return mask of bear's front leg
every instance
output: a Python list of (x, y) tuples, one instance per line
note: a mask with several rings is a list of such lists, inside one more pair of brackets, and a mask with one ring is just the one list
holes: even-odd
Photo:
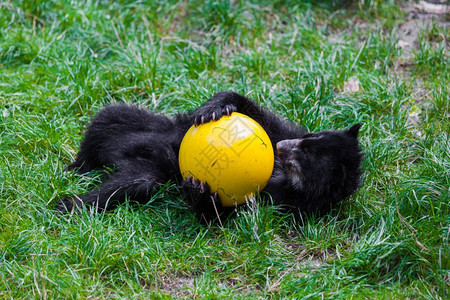
[(233, 112), (238, 112), (254, 118), (261, 114), (261, 110), (255, 102), (237, 93), (228, 91), (226, 91), (217, 93), (210, 99), (192, 113), (193, 121), (194, 125), (199, 125), (220, 119), (224, 115), (230, 116)]
[(220, 225), (222, 226), (221, 219), (226, 218), (232, 211), (232, 209), (223, 207), (220, 199), (217, 193), (211, 194), (209, 185), (195, 179), (196, 178), (188, 177), (183, 181), (182, 186), (183, 192), (186, 200), (189, 204), (192, 210), (195, 214), (198, 220), (203, 223), (210, 224), (215, 220), (218, 220)]

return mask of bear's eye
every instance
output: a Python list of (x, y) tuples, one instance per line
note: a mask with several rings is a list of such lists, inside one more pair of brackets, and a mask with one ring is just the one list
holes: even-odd
[(309, 133), (305, 135), (301, 138), (304, 139), (310, 138), (315, 136), (311, 133)]

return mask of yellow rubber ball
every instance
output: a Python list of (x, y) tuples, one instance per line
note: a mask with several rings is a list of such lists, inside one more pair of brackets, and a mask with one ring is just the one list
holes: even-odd
[(179, 165), (183, 178), (192, 177), (208, 184), (212, 193), (217, 192), (224, 207), (231, 207), (245, 203), (247, 199), (265, 187), (271, 176), (274, 165), (274, 154), (271, 142), (267, 134), (259, 124), (248, 116), (236, 112), (228, 116), (224, 116), (218, 120), (191, 127), (185, 135), (180, 145), (179, 158)]

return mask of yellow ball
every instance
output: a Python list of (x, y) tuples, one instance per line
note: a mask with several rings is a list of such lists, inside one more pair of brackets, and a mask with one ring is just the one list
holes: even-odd
[(217, 192), (225, 208), (245, 203), (247, 199), (265, 187), (272, 173), (274, 164), (274, 154), (271, 142), (267, 134), (259, 124), (249, 117), (239, 113), (232, 113), (231, 116), (224, 116), (217, 121), (210, 122), (197, 126), (193, 126), (188, 130), (181, 143), (179, 154), (179, 165), (183, 178), (192, 177), (208, 184), (212, 193)]

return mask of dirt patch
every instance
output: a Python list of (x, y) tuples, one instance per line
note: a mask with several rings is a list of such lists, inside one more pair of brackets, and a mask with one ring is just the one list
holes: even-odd
[[(183, 275), (175, 276), (176, 275), (163, 278), (161, 278), (162, 282), (152, 289), (157, 290), (163, 294), (168, 295), (176, 299), (187, 299), (198, 298), (199, 296), (196, 286), (199, 283), (195, 283), (198, 279), (194, 276), (187, 276)], [(247, 282), (246, 278), (232, 277), (218, 282), (217, 287), (221, 289), (233, 289), (234, 293), (246, 297), (246, 296), (257, 295), (261, 293), (260, 287), (250, 284), (243, 284)]]
[[(408, 15), (408, 20), (404, 23), (398, 26), (396, 37), (398, 38), (397, 47), (401, 48), (400, 57), (394, 67), (393, 72), (403, 80), (410, 82), (412, 90), (411, 96), (413, 100), (412, 104), (404, 105), (403, 109), (409, 111), (408, 122), (414, 128), (418, 128), (421, 121), (421, 113), (430, 105), (431, 91), (426, 87), (423, 79), (419, 77), (415, 76), (415, 59), (416, 53), (421, 49), (421, 41), (425, 41), (433, 47), (437, 47), (443, 42), (448, 50), (449, 42), (446, 35), (435, 36), (431, 33), (434, 28), (447, 28), (450, 24), (448, 16), (450, 6), (446, 4), (448, 1), (436, 0), (427, 0), (429, 1), (409, 2), (404, 5), (403, 9)], [(418, 138), (422, 137), (423, 133), (418, 130), (414, 130), (414, 135)]]
[[(408, 20), (403, 24), (398, 27), (397, 36), (399, 39), (397, 46), (403, 49), (402, 58), (409, 59), (414, 49), (418, 49), (420, 45), (420, 34), (424, 31), (434, 26), (447, 28), (450, 24), (447, 16), (450, 11), (450, 6), (442, 3), (446, 1), (419, 1), (419, 3), (411, 2), (404, 5), (403, 9), (408, 15)], [(447, 42), (445, 36), (443, 36), (444, 41)]]
[(176, 277), (171, 277), (165, 278), (161, 286), (159, 286), (159, 289), (162, 293), (171, 295), (173, 297), (179, 298), (183, 298), (187, 297), (192, 294), (192, 289), (194, 286), (194, 277), (186, 276), (178, 276)]

